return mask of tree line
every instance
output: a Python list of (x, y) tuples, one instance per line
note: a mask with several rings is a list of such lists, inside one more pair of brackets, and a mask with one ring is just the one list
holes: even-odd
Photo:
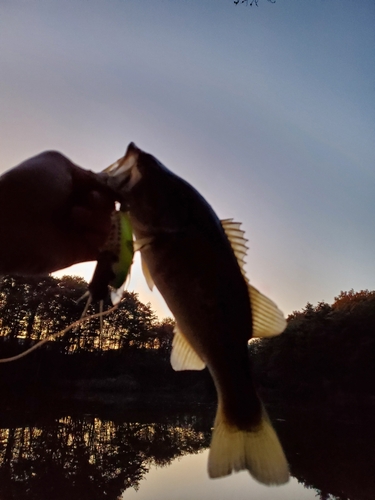
[(315, 305), (308, 303), (302, 311), (295, 311), (288, 318), (287, 327), (283, 334), (274, 338), (258, 340), (250, 342), (250, 349), (258, 382), (265, 390), (282, 398), (293, 399), (299, 402), (325, 399), (333, 404), (359, 402), (366, 404), (375, 404), (375, 341), (375, 292), (366, 290), (357, 292), (351, 290), (341, 292), (334, 300), (333, 305), (322, 301)]
[[(274, 338), (252, 340), (249, 345), (249, 354), (252, 360), (256, 382), (265, 400), (292, 400), (299, 402), (325, 399), (333, 402), (343, 403), (352, 401), (375, 404), (375, 334), (375, 292), (366, 290), (355, 292), (351, 290), (341, 292), (331, 305), (323, 301), (315, 305), (308, 303), (302, 311), (295, 311), (288, 318), (287, 327), (283, 334)], [(102, 328), (98, 319), (90, 321), (67, 333), (19, 361), (0, 365), (1, 391), (7, 386), (11, 392), (15, 386), (24, 387), (34, 378), (35, 386), (42, 387), (66, 380), (97, 379), (128, 377), (129, 385), (136, 391), (145, 386), (160, 387), (180, 387), (196, 386), (211, 397), (215, 394), (207, 371), (174, 373), (169, 363), (174, 325), (172, 318), (160, 322), (149, 305), (142, 304), (135, 293), (126, 292), (116, 312), (104, 318)], [(78, 300), (87, 291), (87, 283), (79, 277), (65, 276), (61, 279), (49, 276), (44, 278), (5, 276), (0, 283), (0, 359), (23, 351), (40, 340), (64, 328), (80, 317), (84, 304)], [(93, 305), (88, 312), (97, 312), (98, 305)]]
[[(2, 347), (1, 355), (21, 347), (25, 348), (58, 332), (80, 318), (84, 307), (84, 300), (80, 300), (87, 290), (87, 283), (82, 278), (75, 276), (65, 276), (60, 279), (50, 276), (41, 279), (34, 277), (4, 276), (0, 283), (0, 340)], [(54, 348), (65, 354), (71, 354), (86, 351), (100, 351), (117, 350), (121, 352), (131, 348), (151, 348), (166, 352), (170, 350), (173, 328), (173, 322), (170, 318), (160, 322), (148, 304), (146, 305), (139, 301), (136, 293), (126, 292), (118, 308), (101, 322), (97, 319), (82, 324), (54, 342)], [(92, 304), (88, 311), (88, 316), (98, 311), (98, 304)], [(109, 298), (104, 308), (110, 308)]]
[[(172, 370), (169, 361), (172, 343), (174, 322), (170, 319), (159, 320), (148, 304), (143, 304), (135, 293), (126, 292), (117, 309), (103, 319), (102, 325), (99, 319), (90, 320), (60, 336), (49, 341), (43, 346), (19, 360), (0, 364), (0, 394), (12, 398), (22, 398), (29, 393), (35, 394), (58, 389), (73, 391), (75, 380), (107, 380), (108, 390), (114, 379), (122, 379), (124, 384), (116, 388), (121, 392), (151, 385), (168, 385)], [(24, 352), (32, 346), (65, 328), (81, 317), (84, 307), (84, 300), (79, 300), (87, 290), (87, 284), (81, 277), (67, 276), (60, 278), (49, 276), (43, 278), (12, 276), (4, 276), (0, 282), (0, 358), (7, 358)], [(87, 313), (91, 315), (99, 310), (99, 304), (92, 304)], [(110, 307), (109, 299), (104, 305), (104, 310)]]

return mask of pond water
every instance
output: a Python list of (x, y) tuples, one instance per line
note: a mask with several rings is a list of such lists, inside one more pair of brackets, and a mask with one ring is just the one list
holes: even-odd
[(121, 498), (125, 500), (153, 500), (157, 499), (172, 500), (189, 500), (193, 499), (206, 500), (226, 500), (230, 499), (241, 500), (316, 500), (317, 496), (316, 490), (307, 489), (292, 477), (288, 484), (276, 487), (268, 487), (260, 484), (253, 479), (245, 472), (238, 473), (221, 479), (210, 480), (206, 472), (208, 455), (208, 449), (198, 455), (189, 455), (173, 461), (170, 466), (162, 468), (153, 466), (141, 484), (139, 490), (131, 489), (124, 492)]
[(0, 417), (0, 498), (5, 500), (193, 500), (245, 500), (307, 500), (312, 499), (375, 500), (375, 453), (374, 412), (350, 411), (325, 412), (302, 409), (270, 411), (290, 464), (292, 478), (288, 484), (278, 487), (266, 487), (253, 480), (246, 471), (225, 478), (210, 480), (206, 472), (208, 451), (215, 408), (211, 404), (177, 409), (162, 403), (146, 408), (142, 405), (102, 406), (98, 407), (91, 404), (69, 405), (65, 402), (58, 404), (51, 402), (33, 402), (18, 408), (3, 402)]

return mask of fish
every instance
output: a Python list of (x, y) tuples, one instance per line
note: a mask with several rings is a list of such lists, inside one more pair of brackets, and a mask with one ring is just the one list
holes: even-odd
[(124, 156), (104, 170), (108, 185), (118, 196), (122, 210), (128, 214), (135, 240), (135, 249), (140, 251), (143, 272), (150, 289), (156, 286), (174, 316), (176, 323), (172, 345), (171, 363), (174, 370), (201, 370), (207, 366), (215, 384), (218, 400), (208, 460), (208, 473), (211, 478), (223, 477), (237, 471), (246, 470), (258, 481), (267, 485), (280, 485), (289, 480), (288, 464), (280, 442), (254, 385), (248, 347), (250, 338), (278, 335), (285, 329), (286, 322), (283, 314), (274, 303), (250, 284), (244, 269), (247, 245), (241, 225), (231, 219), (220, 220), (208, 202), (194, 187), (166, 167), (152, 155), (141, 150), (134, 143), (130, 143)]

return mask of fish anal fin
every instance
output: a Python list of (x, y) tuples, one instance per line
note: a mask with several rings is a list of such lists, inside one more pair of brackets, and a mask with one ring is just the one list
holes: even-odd
[(209, 455), (208, 470), (210, 478), (219, 478), (241, 470), (247, 470), (258, 482), (268, 485), (278, 485), (286, 483), (289, 479), (289, 473), (288, 464), (281, 445), (274, 429), (264, 409), (260, 425), (250, 431), (242, 430), (232, 425), (228, 425), (224, 419), (219, 405), (214, 427)]
[(253, 337), (269, 337), (278, 335), (282, 333), (286, 327), (286, 321), (282, 312), (273, 301), (266, 297), (250, 284), (248, 286), (251, 304), (253, 321)]
[(174, 336), (172, 344), (171, 363), (172, 367), (175, 371), (192, 370), (201, 370), (205, 368), (205, 363), (194, 350), (181, 332), (176, 324), (174, 331)]

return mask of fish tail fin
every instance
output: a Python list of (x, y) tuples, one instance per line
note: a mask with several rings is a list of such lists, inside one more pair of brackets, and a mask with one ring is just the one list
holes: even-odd
[(214, 428), (208, 462), (208, 473), (211, 478), (216, 478), (228, 475), (235, 471), (247, 469), (256, 480), (267, 485), (277, 485), (286, 483), (289, 479), (289, 473), (288, 464), (281, 445), (264, 408), (263, 407), (261, 422), (252, 430), (242, 430), (227, 423), (223, 417), (223, 413), (219, 405)]

